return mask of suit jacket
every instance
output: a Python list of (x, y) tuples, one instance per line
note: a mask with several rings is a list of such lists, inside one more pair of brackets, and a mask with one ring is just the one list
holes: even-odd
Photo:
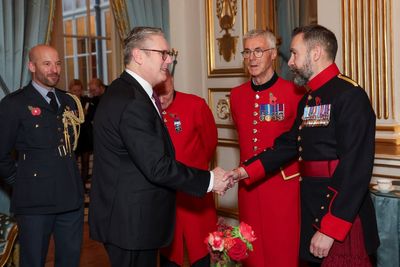
[(91, 200), (89, 212), (90, 238), (106, 243), (111, 243), (122, 248), (133, 250), (154, 249), (168, 245), (171, 241), (173, 235), (175, 212), (175, 190), (179, 189), (196, 196), (202, 196), (206, 193), (210, 179), (210, 173), (206, 171), (188, 167), (176, 161), (173, 146), (166, 128), (153, 104), (141, 85), (127, 72), (123, 72), (121, 76), (112, 83), (102, 98), (96, 111), (94, 123), (94, 169), (91, 192)]
[[(65, 153), (65, 146), (64, 127), (62, 121), (62, 114), (65, 109), (76, 110), (75, 101), (63, 91), (56, 88), (55, 92), (60, 103), (59, 109), (56, 113), (30, 82), (28, 85), (6, 96), (0, 103), (0, 119), (2, 126), (0, 133), (0, 177), (5, 178), (8, 183), (13, 184), (13, 190), (10, 210), (16, 214), (45, 214), (62, 212), (77, 209), (83, 204), (83, 188), (77, 164), (73, 153)], [(70, 142), (74, 141), (74, 136), (70, 128)], [(17, 153), (17, 159), (11, 155), (15, 149)]]

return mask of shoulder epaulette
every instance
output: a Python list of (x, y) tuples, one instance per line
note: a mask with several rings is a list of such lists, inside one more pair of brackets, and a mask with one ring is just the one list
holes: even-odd
[(338, 74), (338, 76), (337, 77), (350, 83), (354, 86), (357, 87), (359, 86), (357, 82), (346, 76), (342, 74)]

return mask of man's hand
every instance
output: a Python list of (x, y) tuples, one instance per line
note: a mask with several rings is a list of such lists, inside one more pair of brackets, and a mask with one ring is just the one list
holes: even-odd
[(226, 177), (230, 179), (235, 183), (236, 183), (243, 179), (248, 178), (248, 174), (247, 173), (243, 167), (239, 167), (237, 168), (232, 170), (228, 172), (226, 172), (225, 177)]
[(334, 239), (318, 231), (314, 234), (314, 235), (311, 240), (310, 249), (310, 253), (314, 255), (316, 257), (322, 258), (327, 256), (334, 242)]
[(234, 184), (233, 183), (232, 179), (228, 176), (226, 176), (226, 171), (219, 167), (217, 167), (211, 171), (214, 173), (214, 183), (213, 188), (212, 190), (216, 193), (220, 195), (224, 195), (224, 194), (229, 187), (230, 184)]

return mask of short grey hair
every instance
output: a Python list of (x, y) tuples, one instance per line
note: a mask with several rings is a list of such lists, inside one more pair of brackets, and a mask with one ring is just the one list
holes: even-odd
[(124, 60), (124, 64), (127, 65), (131, 62), (132, 58), (132, 49), (137, 48), (144, 48), (142, 47), (144, 43), (144, 42), (148, 40), (151, 36), (157, 35), (160, 36), (164, 36), (164, 35), (163, 31), (159, 28), (151, 27), (136, 27), (132, 29), (128, 35), (124, 40), (124, 49), (123, 54)]
[(257, 37), (261, 37), (265, 38), (270, 47), (268, 48), (276, 48), (277, 41), (275, 36), (271, 31), (267, 30), (254, 29), (249, 31), (243, 36), (243, 43), (248, 39), (254, 38)]

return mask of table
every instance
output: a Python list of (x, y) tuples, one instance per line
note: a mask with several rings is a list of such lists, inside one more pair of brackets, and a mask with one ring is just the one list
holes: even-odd
[(381, 244), (377, 252), (377, 267), (400, 267), (400, 190), (395, 190), (389, 193), (382, 193), (371, 188), (371, 196), (374, 203), (376, 212), (378, 229)]

